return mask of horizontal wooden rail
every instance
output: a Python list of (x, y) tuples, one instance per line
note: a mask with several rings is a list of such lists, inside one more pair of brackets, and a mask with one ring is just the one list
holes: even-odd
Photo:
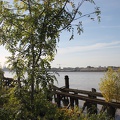
[(72, 98), (81, 100), (88, 101), (99, 104), (104, 105), (112, 106), (116, 108), (120, 108), (120, 103), (112, 102), (106, 102), (105, 100), (94, 98), (90, 98), (86, 96), (78, 95), (73, 94), (64, 92), (57, 91), (53, 91), (55, 92), (55, 94), (67, 97), (71, 97)]
[(56, 86), (53, 86), (54, 91), (55, 90), (69, 92), (80, 93), (81, 94), (90, 95), (98, 97), (103, 97), (103, 95), (101, 93), (97, 92), (88, 91), (84, 90), (73, 89), (69, 88), (70, 89), (63, 87), (60, 88)]
[(65, 88), (64, 90), (67, 92), (71, 92), (83, 94), (91, 95), (99, 97), (103, 97), (103, 95), (102, 94), (98, 92), (94, 92), (90, 91), (82, 90), (73, 89), (69, 88), (70, 89)]

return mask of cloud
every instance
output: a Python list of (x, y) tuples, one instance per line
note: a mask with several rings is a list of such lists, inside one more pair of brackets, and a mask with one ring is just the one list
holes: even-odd
[(101, 26), (101, 28), (120, 28), (120, 24), (119, 26)]
[(99, 50), (107, 48), (107, 49), (110, 48), (114, 48), (119, 47), (120, 49), (120, 41), (113, 41), (115, 42), (105, 43), (97, 43), (92, 45), (84, 46), (77, 46), (62, 48), (58, 48), (58, 54), (66, 54), (70, 53), (83, 52), (97, 50)]

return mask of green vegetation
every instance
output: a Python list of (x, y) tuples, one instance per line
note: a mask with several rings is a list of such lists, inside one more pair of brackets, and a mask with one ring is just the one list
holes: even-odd
[[(17, 89), (19, 88), (15, 87), (4, 92), (5, 94), (4, 99), (3, 97), (4, 102), (0, 103), (1, 106), (2, 104), (2, 107), (0, 107), (0, 119), (3, 120), (97, 120), (111, 120), (105, 113), (101, 113), (97, 115), (95, 114), (94, 114), (90, 116), (86, 114), (81, 113), (81, 110), (76, 107), (74, 109), (58, 108), (56, 104), (54, 104), (47, 100), (45, 94), (44, 95), (42, 91), (39, 91), (39, 94), (36, 94), (34, 98), (35, 99), (34, 104), (34, 111), (31, 111), (31, 104), (29, 100), (29, 93), (24, 90), (20, 93), (22, 93), (20, 97)], [(21, 97), (22, 95), (22, 99)], [(1, 101), (1, 97), (0, 99)]]
[(4, 71), (3, 73), (2, 68), (0, 68), (0, 82), (2, 80), (4, 76)]
[(107, 102), (111, 102), (114, 101), (119, 102), (120, 100), (120, 69), (117, 70), (119, 71), (115, 71), (111, 68), (108, 68), (108, 70), (105, 75), (102, 79), (101, 83), (100, 84), (100, 90), (104, 97)]
[[(96, 115), (88, 116), (83, 114), (77, 109), (72, 110), (62, 109), (58, 109), (56, 105), (50, 102), (52, 94), (50, 91), (50, 89), (56, 79), (53, 73), (48, 72), (51, 68), (50, 62), (53, 61), (56, 51), (57, 42), (59, 42), (59, 38), (61, 31), (65, 30), (71, 33), (70, 40), (73, 39), (75, 26), (79, 35), (83, 31), (81, 17), (88, 17), (94, 20), (94, 14), (100, 21), (100, 11), (93, 0), (82, 0), (75, 4), (73, 0), (14, 0), (12, 5), (5, 1), (1, 0), (0, 1), (0, 45), (2, 45), (12, 54), (8, 58), (9, 68), (15, 72), (15, 76), (17, 80), (16, 85), (12, 88), (8, 88), (2, 85), (3, 72), (0, 68), (0, 118), (2, 120), (95, 120), (93, 119), (102, 120), (107, 120), (106, 116), (102, 115)], [(84, 14), (80, 11), (80, 7), (86, 2), (90, 3), (95, 6), (95, 11), (88, 13)], [(76, 19), (76, 25), (72, 24)], [(27, 78), (26, 79), (25, 74), (27, 74)]]
[(2, 88), (3, 82), (2, 82), (4, 75), (4, 71), (3, 73), (2, 68), (0, 68), (0, 90)]

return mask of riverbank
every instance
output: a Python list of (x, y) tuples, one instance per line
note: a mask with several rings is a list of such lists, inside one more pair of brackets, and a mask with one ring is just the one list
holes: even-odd
[(54, 71), (59, 72), (106, 72), (108, 69), (110, 67), (114, 70), (115, 70), (115, 71), (119, 69), (120, 67), (110, 66), (108, 67), (100, 67), (102, 66), (98, 67), (94, 67), (88, 66), (86, 67), (76, 67), (74, 68), (70, 67), (66, 67), (60, 68), (62, 67), (56, 68), (51, 68), (50, 72), (51, 71), (52, 71), (56, 72)]

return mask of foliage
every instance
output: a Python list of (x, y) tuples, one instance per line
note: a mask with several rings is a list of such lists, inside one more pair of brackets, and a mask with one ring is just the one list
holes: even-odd
[(94, 115), (89, 116), (82, 120), (113, 120), (115, 119), (109, 117), (109, 115), (108, 117), (106, 113), (102, 113), (102, 115), (100, 112), (99, 114), (95, 115), (97, 114), (92, 114)]
[(0, 68), (0, 91), (2, 91), (3, 83), (4, 71), (3, 72), (2, 68)]
[(1, 67), (0, 70), (0, 85), (2, 81), (4, 76), (4, 73)]
[(110, 120), (110, 119), (105, 113), (101, 113), (97, 115), (96, 114), (90, 115), (92, 116), (82, 113), (81, 114), (81, 109), (78, 109), (78, 107), (75, 107), (71, 109), (62, 108), (58, 108), (56, 104), (54, 104), (47, 99), (45, 93), (44, 95), (44, 91), (42, 89), (38, 92), (35, 95), (34, 107), (33, 109), (29, 100), (30, 98), (30, 93), (26, 92), (26, 90), (25, 88), (21, 90), (21, 94), (18, 92), (20, 92), (17, 86), (16, 87), (6, 90), (6, 94), (4, 97), (4, 99), (6, 99), (3, 104), (0, 108), (0, 119), (5, 120), (41, 120), (41, 119), (46, 120), (97, 120)]
[(120, 101), (120, 69), (117, 70), (119, 71), (115, 71), (111, 68), (108, 68), (108, 70), (102, 79), (102, 80), (100, 84), (100, 90), (102, 93), (106, 101), (110, 102), (115, 100), (116, 102)]
[[(73, 0), (18, 0), (14, 0), (13, 4), (9, 4), (7, 1), (0, 0), (0, 45), (2, 45), (12, 54), (8, 59), (9, 67), (15, 72), (17, 81), (17, 85), (8, 92), (7, 96), (7, 100), (4, 104), (3, 111), (8, 111), (8, 115), (10, 119), (41, 119), (42, 115), (48, 120), (53, 119), (55, 120), (60, 119), (67, 120), (69, 116), (65, 115), (62, 110), (62, 112), (58, 110), (56, 106), (55, 106), (47, 100), (51, 97), (50, 89), (55, 79), (55, 75), (49, 72), (51, 67), (50, 62), (53, 61), (57, 50), (56, 51), (57, 42), (59, 42), (60, 37), (60, 33), (65, 30), (71, 33), (70, 40), (74, 38), (74, 29), (76, 28), (79, 35), (83, 32), (82, 21), (79, 19), (86, 16), (91, 18), (91, 15), (95, 15), (100, 21), (100, 11), (93, 0), (80, 0), (77, 5)], [(84, 14), (84, 16), (80, 10), (80, 8), (85, 2), (89, 2), (95, 6), (95, 10), (93, 12)], [(72, 24), (75, 20), (76, 24)], [(27, 74), (27, 77), (24, 76)]]
[[(65, 113), (59, 109), (58, 109), (56, 104), (54, 104), (48, 100), (42, 91), (42, 90), (40, 91), (36, 94), (35, 95), (34, 107), (33, 109), (29, 100), (29, 97), (28, 92), (26, 93), (25, 89), (23, 90), (21, 95), (20, 95), (17, 87), (15, 87), (8, 90), (7, 89), (6, 96), (5, 95), (4, 100), (6, 97), (6, 100), (0, 108), (0, 119), (5, 120), (29, 120), (27, 119), (34, 120), (39, 120), (43, 118), (46, 120), (58, 120), (62, 118), (62, 120), (68, 120), (68, 117), (70, 116), (65, 115)], [(24, 97), (21, 97), (22, 96)]]
[(26, 88), (22, 88), (21, 90), (21, 94), (18, 88), (18, 86), (16, 86), (16, 87), (8, 89), (5, 92), (0, 95), (4, 95), (4, 103), (3, 101), (0, 107), (0, 118), (3, 120), (29, 120), (27, 119), (34, 120), (42, 120), (40, 119), (49, 120), (94, 120), (95, 118), (98, 120), (110, 120), (105, 114), (101, 114), (89, 116), (89, 115), (81, 113), (81, 109), (78, 109), (78, 107), (74, 107), (74, 109), (58, 108), (56, 104), (55, 104), (50, 101), (48, 101), (47, 97), (42, 89), (38, 92), (35, 94), (34, 109), (32, 106), (29, 100), (30, 98), (30, 93), (26, 91)]
[[(95, 14), (98, 18), (99, 21), (100, 19), (100, 11), (93, 0), (87, 0), (87, 2), (94, 4), (95, 8), (95, 11), (82, 15), (82, 11), (81, 13), (80, 8), (86, 1), (86, 0), (83, 0), (79, 1), (78, 4), (74, 3), (74, 0), (46, 0), (42, 1), (38, 0), (14, 0), (13, 4), (12, 5), (7, 2), (1, 0), (0, 3), (0, 45), (4, 45), (7, 50), (11, 53), (11, 55), (8, 59), (9, 67), (16, 73), (16, 77), (18, 81), (19, 90), (23, 84), (25, 85), (31, 93), (30, 96), (31, 103), (34, 107), (34, 104), (35, 90), (44, 89), (49, 89), (49, 85), (54, 83), (55, 77), (56, 76), (49, 74), (49, 69), (51, 68), (50, 63), (54, 58), (54, 56), (56, 52), (56, 47), (57, 43), (59, 40), (60, 33), (64, 30), (65, 30), (72, 33), (70, 39), (72, 39), (74, 34), (74, 27), (73, 23), (76, 19), (76, 27), (79, 35), (83, 30), (82, 27), (82, 23), (79, 19), (86, 16), (90, 17)], [(25, 74), (27, 74), (28, 78), (25, 78)], [(21, 85), (21, 81), (24, 83)]]
[(77, 107), (73, 108), (75, 109), (62, 109), (62, 111), (64, 111), (66, 115), (66, 117), (67, 115), (69, 119), (66, 120), (113, 120), (113, 119), (106, 115), (108, 114), (104, 113), (92, 114), (91, 115), (87, 114), (85, 114), (81, 112), (82, 110)]

